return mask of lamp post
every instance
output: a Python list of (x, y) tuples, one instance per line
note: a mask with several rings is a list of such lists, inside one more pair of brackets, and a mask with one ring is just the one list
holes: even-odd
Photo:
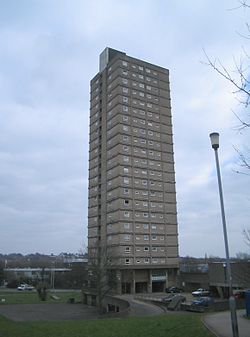
[(238, 327), (236, 311), (236, 306), (235, 299), (233, 295), (232, 284), (232, 277), (230, 261), (229, 252), (229, 251), (226, 222), (225, 216), (223, 196), (221, 179), (219, 161), (218, 153), (219, 143), (219, 133), (215, 132), (210, 134), (211, 144), (215, 152), (215, 157), (217, 173), (219, 191), (220, 201), (221, 212), (223, 228), (224, 240), (225, 246), (226, 260), (227, 282), (229, 289), (229, 303), (231, 315), (231, 321), (233, 337), (238, 337), (239, 335), (238, 331)]

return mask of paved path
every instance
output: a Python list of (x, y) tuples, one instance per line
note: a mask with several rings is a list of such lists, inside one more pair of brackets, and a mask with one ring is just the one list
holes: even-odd
[[(230, 312), (228, 311), (222, 311), (224, 312), (215, 313), (207, 315), (204, 318), (204, 322), (207, 327), (219, 337), (232, 337), (231, 319)], [(250, 337), (250, 320), (245, 318), (244, 317), (244, 316), (246, 312), (245, 310), (237, 310), (237, 316), (239, 332), (239, 337)]]
[(129, 316), (138, 316), (136, 317), (143, 316), (151, 316), (160, 315), (164, 313), (164, 310), (158, 306), (153, 304), (144, 302), (139, 300), (133, 299), (134, 295), (121, 295), (123, 296), (119, 296), (119, 298), (124, 299), (129, 302), (130, 305)]
[[(9, 304), (0, 305), (0, 314), (12, 320), (17, 321), (36, 321), (43, 320), (47, 321), (56, 320), (81, 320), (98, 319), (99, 317), (96, 307), (94, 307), (81, 304), (45, 303), (40, 304)], [(163, 314), (163, 310), (159, 307), (152, 304), (146, 303), (139, 301), (133, 299), (133, 296), (121, 296), (121, 298), (126, 299), (130, 304), (129, 316), (151, 316)]]

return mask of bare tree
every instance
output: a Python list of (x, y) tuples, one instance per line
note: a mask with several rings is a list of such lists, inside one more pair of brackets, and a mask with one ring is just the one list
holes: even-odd
[(97, 306), (100, 313), (103, 313), (103, 304), (105, 296), (111, 293), (115, 288), (117, 284), (116, 274), (114, 268), (114, 261), (110, 252), (106, 247), (96, 247), (96, 248), (89, 250), (89, 257), (88, 255), (89, 262), (88, 279), (88, 283), (89, 288), (93, 289), (96, 293)]
[[(204, 53), (206, 58), (206, 64), (213, 68), (219, 75), (232, 84), (233, 88), (233, 93), (240, 104), (246, 109), (244, 116), (245, 117), (241, 117), (238, 113), (233, 112), (238, 122), (236, 129), (240, 132), (245, 131), (249, 131), (250, 127), (250, 115), (249, 111), (250, 101), (250, 83), (249, 79), (250, 71), (250, 56), (245, 46), (243, 46), (241, 55), (239, 60), (233, 59), (233, 64), (234, 68), (232, 71), (227, 68), (220, 59), (216, 58), (212, 59), (208, 55), (204, 49)], [(235, 147), (235, 149), (239, 156), (240, 164), (242, 170), (238, 170), (235, 172), (250, 175), (244, 171), (244, 169), (250, 170), (250, 149), (246, 147), (243, 151)], [(249, 42), (250, 38), (250, 26), (248, 22), (245, 25), (245, 33), (238, 33), (240, 38), (242, 38), (245, 42)], [(248, 0), (238, 0), (239, 6), (232, 9), (234, 10), (243, 9), (249, 12), (250, 8), (250, 4)]]
[(245, 243), (250, 247), (250, 229), (248, 228), (243, 230), (243, 235)]

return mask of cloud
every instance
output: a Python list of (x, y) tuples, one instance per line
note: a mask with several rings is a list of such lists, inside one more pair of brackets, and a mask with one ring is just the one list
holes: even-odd
[(233, 56), (239, 58), (242, 42), (235, 32), (244, 30), (245, 14), (240, 11), (229, 11), (235, 7), (235, 1), (194, 1), (187, 3), (175, 1), (117, 1), (111, 0), (79, 1), (16, 1), (12, 0), (3, 4), (0, 15), (0, 111), (1, 115), (0, 134), (0, 192), (1, 230), (0, 245), (2, 252), (45, 252), (78, 251), (86, 242), (87, 232), (88, 182), (89, 82), (98, 70), (98, 58), (101, 51), (107, 46), (119, 49), (134, 57), (169, 68), (173, 115), (180, 249), (182, 255), (224, 255), (214, 157), (210, 144), (209, 133), (218, 130), (221, 135), (220, 157), (230, 241), (232, 254), (243, 249), (242, 227), (247, 225), (249, 217), (249, 193), (246, 182), (248, 177), (235, 174), (234, 169), (237, 159), (232, 145), (240, 146), (248, 140), (247, 136), (238, 135), (233, 128), (235, 124), (233, 111), (240, 112), (241, 108), (231, 93), (232, 87), (204, 64), (205, 58), (203, 47), (211, 58), (218, 57), (230, 69), (233, 64)]

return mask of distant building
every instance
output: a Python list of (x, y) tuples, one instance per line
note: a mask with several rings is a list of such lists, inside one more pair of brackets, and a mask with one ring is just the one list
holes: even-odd
[(23, 279), (27, 279), (25, 278), (35, 281), (41, 281), (42, 279), (46, 280), (50, 280), (55, 274), (55, 273), (59, 274), (66, 273), (71, 271), (71, 269), (67, 268), (55, 268), (51, 267), (53, 268), (5, 268), (4, 271), (7, 280), (16, 279), (18, 280)]
[(106, 248), (112, 258), (118, 281), (117, 293), (125, 293), (164, 291), (166, 287), (175, 284), (178, 267), (178, 244), (175, 177), (173, 147), (173, 137), (168, 69), (128, 56), (124, 53), (107, 47), (101, 54), (99, 71), (91, 82), (90, 120), (89, 169), (88, 249), (89, 258), (98, 247)]

